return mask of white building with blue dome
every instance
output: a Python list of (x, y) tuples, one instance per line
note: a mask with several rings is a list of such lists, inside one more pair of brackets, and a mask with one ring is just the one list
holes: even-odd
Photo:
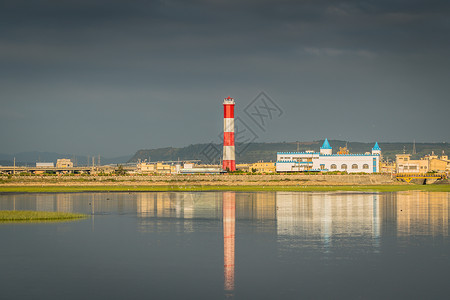
[(364, 154), (333, 154), (332, 148), (327, 139), (326, 138), (319, 152), (310, 151), (302, 152), (277, 152), (276, 172), (297, 172), (314, 171), (329, 172), (338, 171), (352, 173), (358, 173), (362, 172), (367, 173), (375, 173), (379, 172), (379, 163), (381, 155), (381, 150), (377, 142), (375, 144), (371, 152)]

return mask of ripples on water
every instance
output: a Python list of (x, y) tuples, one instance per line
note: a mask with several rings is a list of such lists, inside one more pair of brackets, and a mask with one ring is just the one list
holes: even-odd
[(20, 224), (0, 225), (2, 239), (1, 272), (2, 292), (9, 298), (77, 298), (86, 297), (115, 299), (132, 298), (187, 298), (198, 299), (237, 298), (241, 299), (260, 298), (318, 299), (323, 298), (362, 299), (396, 298), (447, 298), (450, 289), (446, 279), (450, 269), (449, 216), (450, 193), (410, 192), (386, 193), (320, 193), (274, 192), (238, 193), (232, 192), (156, 192), (152, 193), (104, 193), (0, 195), (0, 209), (79, 212), (91, 215), (89, 219), (71, 223), (49, 224)]

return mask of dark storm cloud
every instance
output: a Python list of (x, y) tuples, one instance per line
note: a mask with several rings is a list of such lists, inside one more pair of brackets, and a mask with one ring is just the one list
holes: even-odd
[[(439, 128), (431, 135), (419, 126), (411, 128), (412, 133), (397, 129), (396, 122), (420, 116), (438, 123), (444, 128), (445, 109), (449, 109), (446, 79), (449, 75), (450, 5), (449, 1), (296, 1), (278, 0), (208, 1), (204, 0), (184, 1), (25, 1), (0, 1), (0, 103), (2, 107), (0, 125), (9, 126), (10, 131), (1, 133), (1, 139), (8, 141), (0, 152), (17, 151), (27, 148), (61, 147), (60, 152), (72, 147), (70, 139), (61, 138), (58, 143), (51, 139), (61, 131), (67, 130), (83, 144), (75, 151), (107, 152), (115, 142), (114, 132), (125, 137), (115, 152), (131, 152), (138, 148), (204, 142), (221, 129), (210, 103), (216, 99), (220, 107), (220, 98), (230, 94), (249, 100), (262, 89), (273, 94), (288, 111), (300, 111), (306, 107), (313, 112), (304, 117), (306, 123), (316, 122), (312, 116), (319, 114), (329, 120), (327, 124), (317, 124), (314, 130), (299, 134), (290, 124), (305, 125), (294, 115), (286, 114), (284, 120), (267, 135), (266, 140), (314, 139), (326, 135), (331, 138), (395, 140), (449, 140), (448, 132)], [(45, 122), (35, 116), (35, 112), (52, 112), (54, 120)], [(358, 122), (382, 117), (385, 121), (364, 126), (354, 126)], [(179, 123), (191, 125), (193, 134), (180, 133)], [(354, 113), (340, 120), (335, 114), (346, 114), (346, 108)], [(102, 146), (94, 143), (99, 135), (103, 135)], [(376, 102), (370, 114), (364, 112)], [(122, 118), (121, 127), (113, 121)], [(36, 122), (43, 129), (36, 133)], [(203, 120), (196, 124), (191, 118)]]
[[(172, 1), (88, 1), (6, 1), (0, 8), (0, 16), (3, 24), (2, 36), (15, 41), (27, 40), (47, 42), (51, 44), (76, 44), (82, 42), (92, 43), (125, 38), (147, 38), (150, 44), (167, 43), (175, 38), (190, 37), (197, 47), (203, 46), (198, 39), (204, 38), (213, 39), (224, 38), (222, 46), (233, 49), (232, 44), (224, 44), (232, 41), (239, 42), (234, 48), (254, 50), (253, 44), (246, 44), (245, 40), (262, 44), (267, 40), (266, 47), (276, 47), (269, 42), (273, 39), (285, 45), (295, 45), (300, 41), (321, 44), (344, 44), (356, 45), (360, 42), (370, 41), (372, 46), (387, 48), (392, 45), (382, 42), (415, 42), (417, 46), (425, 46), (417, 43), (421, 38), (433, 41), (430, 37), (438, 37), (440, 33), (448, 33), (449, 25), (448, 16), (449, 6), (448, 1), (274, 1), (257, 0), (251, 1), (184, 1)], [(443, 40), (433, 40), (441, 46)]]
[(433, 49), (441, 52), (448, 51), (446, 16), (447, 2), (429, 2), (428, 6), (422, 2), (368, 1), (364, 2), (344, 1), (260, 1), (136, 1), (130, 4), (122, 1), (21, 1), (4, 2), (0, 10), (3, 26), (0, 52), (2, 61), (8, 65), (12, 62), (14, 67), (27, 68), (37, 64), (38, 70), (65, 67), (89, 69), (96, 66), (102, 68), (152, 66), (160, 68), (161, 60), (168, 69), (179, 67), (177, 61), (187, 62), (185, 68), (200, 67), (195, 60), (203, 60), (232, 57), (238, 60), (257, 55), (285, 55), (296, 56), (300, 54), (373, 56), (380, 52), (414, 52)]

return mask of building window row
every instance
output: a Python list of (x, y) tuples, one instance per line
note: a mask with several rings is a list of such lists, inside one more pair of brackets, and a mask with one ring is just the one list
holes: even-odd
[[(408, 165), (404, 166), (403, 167), (404, 170), (410, 169), (411, 170), (416, 170), (417, 168), (418, 167), (414, 165), (406, 166)], [(399, 167), (402, 167), (400, 164)]]
[[(335, 164), (331, 164), (330, 169), (334, 170), (337, 169), (337, 165)], [(342, 164), (340, 169), (344, 169), (344, 170), (348, 169), (348, 166), (346, 164)], [(356, 164), (352, 164), (352, 169), (359, 169), (359, 166)], [(369, 165), (367, 164), (365, 164), (361, 167), (364, 169), (369, 169)]]

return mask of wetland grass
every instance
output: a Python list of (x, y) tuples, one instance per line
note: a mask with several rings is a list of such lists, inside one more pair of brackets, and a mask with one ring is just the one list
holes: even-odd
[(64, 212), (57, 212), (35, 211), (14, 211), (0, 210), (0, 223), (31, 222), (52, 222), (72, 220), (86, 218), (87, 216), (83, 214), (70, 213)]

